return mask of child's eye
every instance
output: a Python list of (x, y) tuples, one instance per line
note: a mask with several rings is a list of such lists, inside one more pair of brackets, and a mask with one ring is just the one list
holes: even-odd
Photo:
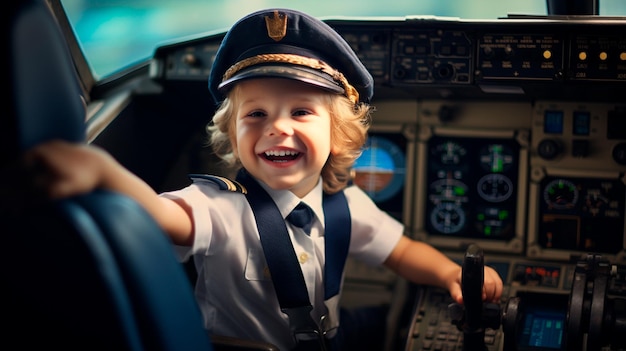
[(249, 113), (245, 116), (252, 117), (263, 117), (267, 115), (262, 111), (253, 111)]
[(307, 110), (297, 110), (293, 112), (294, 117), (295, 116), (305, 116), (311, 114), (311, 112)]

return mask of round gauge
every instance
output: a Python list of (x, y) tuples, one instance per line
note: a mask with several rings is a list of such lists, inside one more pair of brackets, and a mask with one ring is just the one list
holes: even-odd
[(594, 217), (600, 215), (603, 210), (608, 206), (609, 200), (603, 193), (600, 189), (587, 189), (585, 196), (585, 203), (582, 210)]
[(435, 230), (441, 233), (448, 234), (453, 234), (459, 232), (465, 225), (466, 219), (464, 210), (458, 204), (451, 202), (441, 202), (432, 210), (430, 217), (431, 224)]
[(445, 178), (434, 181), (430, 186), (431, 191), (429, 196), (430, 200), (434, 203), (438, 203), (444, 201), (467, 202), (467, 193), (468, 189), (465, 183), (456, 179)]
[(431, 151), (432, 156), (439, 160), (443, 165), (456, 165), (460, 164), (463, 158), (467, 154), (467, 150), (461, 145), (455, 142), (451, 141), (446, 141), (436, 145)]
[(353, 179), (354, 183), (367, 193), (375, 202), (384, 201), (389, 199), (396, 195), (403, 187), (405, 175), (405, 155), (399, 146), (387, 139), (382, 137), (373, 135), (369, 137), (367, 142), (361, 155), (356, 161), (353, 167)]
[(549, 207), (555, 209), (571, 209), (576, 205), (579, 195), (579, 191), (574, 183), (565, 179), (555, 179), (547, 184), (543, 192), (543, 196), (544, 200)]
[(476, 220), (474, 225), (477, 231), (483, 234), (485, 238), (500, 238), (513, 236), (513, 226), (511, 214), (508, 209), (486, 206), (478, 206), (477, 211)]
[(488, 174), (480, 178), (477, 185), (477, 190), (481, 198), (490, 202), (501, 202), (506, 200), (513, 194), (513, 185), (510, 179), (506, 175), (495, 173)]
[(501, 144), (490, 144), (481, 148), (479, 159), (482, 167), (486, 170), (493, 173), (501, 173), (511, 167), (514, 161), (514, 156), (509, 146)]

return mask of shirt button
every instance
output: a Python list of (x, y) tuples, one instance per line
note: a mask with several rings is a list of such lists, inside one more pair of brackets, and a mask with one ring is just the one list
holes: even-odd
[(307, 262), (309, 258), (308, 254), (306, 253), (301, 253), (298, 258), (300, 263), (303, 264)]

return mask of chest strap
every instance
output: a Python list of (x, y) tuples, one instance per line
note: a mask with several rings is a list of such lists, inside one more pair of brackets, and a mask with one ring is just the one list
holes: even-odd
[[(289, 315), (290, 323), (295, 334), (300, 329), (310, 329), (314, 324), (315, 330), (319, 330), (317, 325), (312, 319), (310, 315), (312, 308), (302, 271), (288, 234), (286, 224), (278, 208), (268, 193), (242, 168), (235, 179), (247, 188), (246, 197), (253, 211), (265, 257), (279, 302), (282, 311)], [(331, 195), (323, 193), (323, 205), (325, 221), (325, 250), (324, 283), (325, 301), (339, 293), (350, 241), (351, 225), (350, 214), (346, 198), (342, 191)]]

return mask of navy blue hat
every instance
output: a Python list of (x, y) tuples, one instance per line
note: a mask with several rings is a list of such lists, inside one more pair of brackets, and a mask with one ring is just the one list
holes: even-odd
[(245, 79), (268, 77), (295, 79), (349, 97), (354, 103), (369, 102), (373, 94), (373, 78), (346, 41), (328, 25), (320, 20), (298, 11), (286, 9), (268, 9), (251, 13), (235, 23), (225, 36), (217, 53), (209, 78), (209, 89), (216, 102), (222, 102), (227, 92), (235, 83)]

